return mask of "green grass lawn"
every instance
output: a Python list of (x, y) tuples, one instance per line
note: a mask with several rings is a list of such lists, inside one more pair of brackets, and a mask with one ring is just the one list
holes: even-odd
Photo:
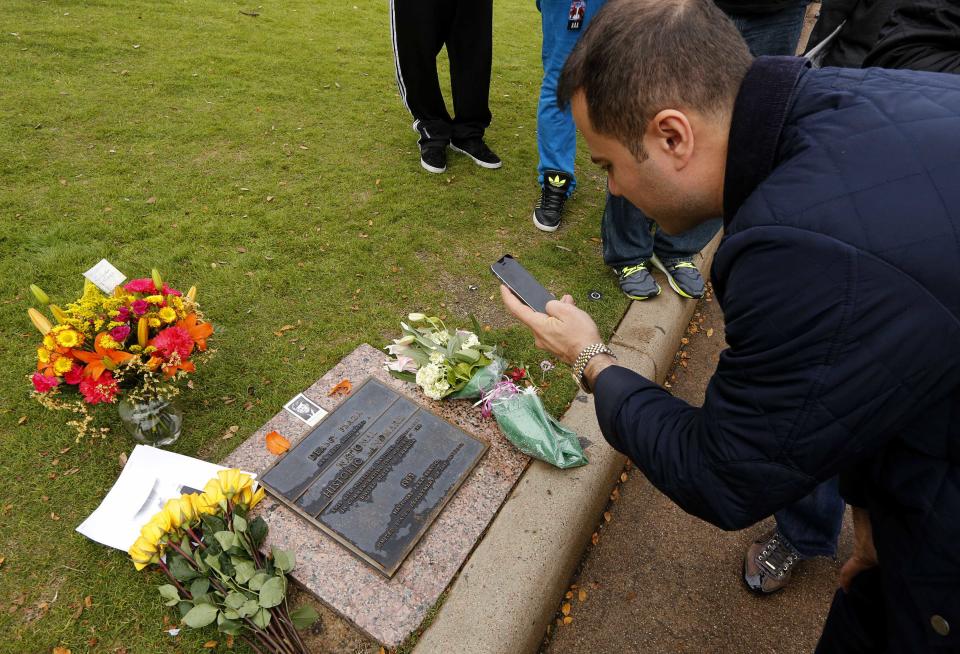
[[(260, 6), (231, 0), (9, 0), (4, 3), (0, 51), (0, 362), (0, 626), (3, 652), (49, 652), (57, 645), (81, 652), (195, 652), (210, 635), (184, 633), (178, 640), (161, 633), (163, 612), (150, 575), (136, 573), (124, 555), (88, 541), (72, 530), (95, 508), (120, 472), (118, 457), (134, 445), (120, 429), (112, 406), (101, 414), (113, 431), (106, 439), (75, 444), (62, 414), (49, 413), (29, 398), (38, 335), (26, 318), (33, 281), (63, 305), (81, 289), (81, 273), (104, 256), (130, 277), (145, 276), (155, 266), (177, 288), (198, 285), (200, 305), (216, 326), (215, 357), (181, 398), (188, 424), (174, 451), (218, 460), (362, 341), (382, 347), (408, 311), (434, 312), (463, 327), (474, 312), (514, 360), (537, 364), (544, 357), (503, 312), (488, 265), (506, 251), (514, 254), (554, 292), (571, 292), (582, 304), (589, 289), (601, 290), (605, 299), (587, 306), (608, 334), (625, 308), (612, 276), (602, 265), (597, 238), (604, 181), (581, 151), (580, 192), (569, 204), (565, 226), (552, 236), (535, 231), (529, 218), (536, 195), (535, 109), (539, 86), (539, 18), (533, 2), (497, 0), (489, 143), (505, 159), (503, 169), (489, 172), (452, 153), (447, 174), (432, 176), (421, 169), (411, 121), (396, 92), (386, 1), (289, 0)], [(544, 396), (549, 410), (559, 415), (573, 396), (573, 381), (558, 367)], [(220, 438), (231, 424), (240, 426), (233, 440)], [(284, 324), (296, 329), (273, 335)]]

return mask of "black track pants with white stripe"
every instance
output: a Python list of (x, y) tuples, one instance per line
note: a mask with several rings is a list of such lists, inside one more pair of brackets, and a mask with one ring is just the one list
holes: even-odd
[[(444, 145), (452, 139), (462, 140), (482, 137), (491, 120), (489, 104), (492, 52), (492, 0), (391, 0), (391, 27), (398, 85), (402, 99), (414, 118), (414, 126), (420, 135), (420, 146)], [(450, 116), (441, 93), (436, 64), (437, 56), (445, 44), (449, 58), (454, 117)]]

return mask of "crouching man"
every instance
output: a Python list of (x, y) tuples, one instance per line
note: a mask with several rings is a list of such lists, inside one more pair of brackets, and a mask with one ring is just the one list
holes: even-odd
[(855, 507), (856, 551), (846, 564), (818, 649), (822, 652), (957, 651), (960, 647), (960, 132), (960, 76), (885, 70), (809, 69), (801, 58), (751, 57), (735, 26), (708, 0), (610, 0), (593, 20), (565, 65), (558, 89), (558, 102), (568, 104), (596, 162), (607, 172), (611, 192), (625, 197), (669, 233), (681, 233), (718, 214), (724, 216), (725, 235), (710, 272), (725, 318), (729, 349), (722, 354), (702, 408), (693, 408), (642, 376), (616, 365), (589, 316), (567, 298), (547, 304), (547, 314), (534, 312), (501, 288), (505, 305), (534, 332), (538, 345), (571, 364), (585, 389), (594, 391), (599, 424), (609, 444), (627, 455), (661, 491), (689, 512), (725, 529), (744, 528), (808, 494), (818, 483), (840, 474), (842, 495)]

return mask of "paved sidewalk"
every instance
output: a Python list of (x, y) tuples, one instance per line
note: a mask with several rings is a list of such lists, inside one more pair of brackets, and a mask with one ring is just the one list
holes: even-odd
[[(543, 654), (577, 654), (693, 652), (812, 652), (835, 589), (839, 564), (823, 558), (800, 564), (789, 587), (774, 596), (757, 597), (746, 590), (740, 575), (743, 552), (755, 536), (773, 521), (739, 532), (724, 532), (683, 512), (658, 491), (635, 469), (630, 469), (627, 481), (619, 485), (619, 499), (608, 505), (609, 523), (599, 514), (599, 542), (587, 552), (569, 594), (569, 625), (555, 622)], [(674, 394), (699, 406), (721, 350), (725, 347), (722, 315), (715, 301), (702, 303), (694, 316), (695, 333), (688, 332), (680, 353), (687, 366), (676, 366), (669, 376)], [(844, 559), (851, 549), (852, 531), (848, 518), (841, 536), (840, 559)], [(561, 603), (556, 619), (563, 618)]]

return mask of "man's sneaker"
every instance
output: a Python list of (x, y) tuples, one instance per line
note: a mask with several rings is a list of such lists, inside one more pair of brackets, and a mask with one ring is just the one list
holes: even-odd
[(565, 203), (572, 178), (572, 176), (564, 172), (555, 170), (545, 170), (543, 174), (544, 180), (540, 196), (535, 206), (533, 217), (533, 221), (536, 227), (542, 231), (549, 232), (556, 231), (560, 224), (562, 212)]
[(774, 529), (760, 537), (748, 548), (744, 561), (744, 580), (751, 591), (763, 594), (773, 593), (785, 587), (791, 578), (793, 566), (802, 558), (794, 547), (783, 537), (778, 530)]
[(669, 259), (662, 261), (654, 254), (650, 261), (653, 265), (664, 273), (672, 289), (681, 296), (690, 299), (701, 299), (705, 293), (705, 283), (698, 269), (691, 259), (685, 258)]
[(442, 173), (446, 171), (446, 166), (447, 160), (445, 147), (441, 146), (426, 147), (421, 149), (421, 164), (423, 168), (432, 173)]
[(467, 155), (479, 166), (490, 169), (500, 168), (502, 164), (501, 160), (485, 143), (482, 139), (463, 140), (451, 141), (450, 148), (455, 151)]
[(636, 265), (623, 267), (617, 271), (619, 278), (619, 286), (628, 298), (635, 300), (643, 300), (660, 295), (661, 288), (648, 269), (646, 261)]

